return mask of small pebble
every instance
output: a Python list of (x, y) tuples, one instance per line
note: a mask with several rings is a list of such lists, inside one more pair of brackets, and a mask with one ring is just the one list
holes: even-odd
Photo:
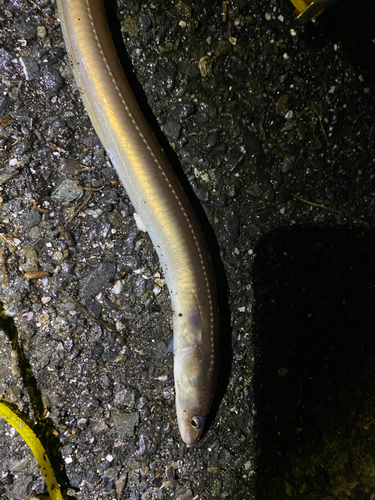
[(202, 78), (203, 77), (207, 77), (212, 76), (213, 60), (213, 59), (208, 56), (204, 56), (199, 60), (198, 67), (201, 73)]
[(29, 56), (23, 56), (18, 59), (21, 64), (26, 80), (29, 81), (38, 79), (40, 76), (39, 66), (37, 61), (31, 57)]

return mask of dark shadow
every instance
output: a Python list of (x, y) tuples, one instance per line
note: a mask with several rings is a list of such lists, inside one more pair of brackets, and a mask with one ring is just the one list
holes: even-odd
[(372, 0), (360, 0), (356, 3), (351, 0), (338, 0), (335, 4), (325, 9), (323, 13), (317, 19), (315, 25), (311, 22), (307, 23), (301, 35), (302, 39), (308, 46), (323, 47), (329, 44), (336, 43), (340, 43), (354, 66), (359, 66), (371, 82), (375, 84), (375, 45), (373, 41), (375, 38), (375, 2)]
[(219, 248), (214, 231), (200, 202), (194, 193), (192, 188), (183, 171), (176, 154), (169, 144), (147, 102), (147, 98), (132, 69), (132, 64), (125, 47), (121, 32), (121, 26), (116, 14), (117, 8), (115, 0), (108, 0), (105, 4), (108, 21), (117, 52), (127, 78), (137, 99), (138, 103), (150, 126), (162, 147), (171, 165), (191, 204), (200, 224), (208, 246), (213, 265), (218, 291), (218, 302), (220, 317), (221, 339), (221, 364), (216, 395), (212, 410), (207, 423), (207, 429), (215, 417), (216, 413), (229, 381), (232, 359), (230, 316), (228, 301), (228, 286), (223, 264), (221, 260)]
[[(260, 499), (335, 497), (330, 489), (339, 474), (341, 482), (353, 480), (356, 473), (356, 464), (353, 458), (368, 452), (369, 438), (366, 422), (374, 421), (375, 407), (375, 242), (371, 230), (360, 227), (353, 228), (331, 227), (290, 227), (275, 231), (260, 240), (256, 252), (257, 257), (254, 268), (256, 304), (254, 318), (257, 360), (254, 381), (257, 410), (256, 430), (259, 444), (258, 479), (258, 494)], [(333, 463), (337, 457), (338, 465)]]

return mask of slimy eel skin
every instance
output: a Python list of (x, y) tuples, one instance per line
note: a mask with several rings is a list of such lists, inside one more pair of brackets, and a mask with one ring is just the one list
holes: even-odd
[(173, 314), (174, 368), (177, 419), (182, 439), (189, 445), (195, 444), (202, 435), (206, 418), (212, 404), (217, 379), (219, 330), (215, 282), (210, 258), (202, 232), (195, 215), (164, 153), (144, 117), (128, 83), (114, 47), (102, 0), (58, 0), (59, 14), (66, 46), (73, 68), (74, 75), (90, 119), (126, 190), (134, 207), (147, 229), (159, 257), (171, 297)]

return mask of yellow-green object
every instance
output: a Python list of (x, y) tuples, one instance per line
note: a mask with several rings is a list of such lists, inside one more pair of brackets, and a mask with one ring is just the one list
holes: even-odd
[(63, 498), (56, 478), (49, 459), (41, 442), (32, 429), (15, 413), (4, 403), (0, 402), (0, 417), (4, 418), (9, 424), (17, 430), (29, 447), (38, 463), (44, 476), (48, 489), (51, 500), (63, 500)]
[(299, 12), (300, 13), (304, 11), (306, 9), (310, 2), (306, 0), (291, 0), (291, 2), (294, 6)]
[(322, 8), (335, 1), (331, 0), (291, 0), (291, 2), (294, 6), (296, 10), (294, 14), (299, 24), (305, 24), (307, 21), (319, 16), (323, 12), (324, 8)]

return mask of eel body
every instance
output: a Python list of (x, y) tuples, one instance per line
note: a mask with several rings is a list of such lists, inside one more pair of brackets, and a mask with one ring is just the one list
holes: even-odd
[(97, 133), (113, 164), (137, 212), (146, 227), (160, 259), (171, 298), (173, 314), (174, 370), (177, 418), (181, 437), (189, 445), (195, 444), (202, 435), (204, 424), (214, 396), (218, 367), (218, 349), (219, 325), (215, 285), (211, 262), (203, 235), (195, 215), (166, 157), (143, 115), (126, 78), (113, 43), (102, 0), (58, 0), (59, 14), (66, 46), (73, 68), (73, 72), (87, 111)]

